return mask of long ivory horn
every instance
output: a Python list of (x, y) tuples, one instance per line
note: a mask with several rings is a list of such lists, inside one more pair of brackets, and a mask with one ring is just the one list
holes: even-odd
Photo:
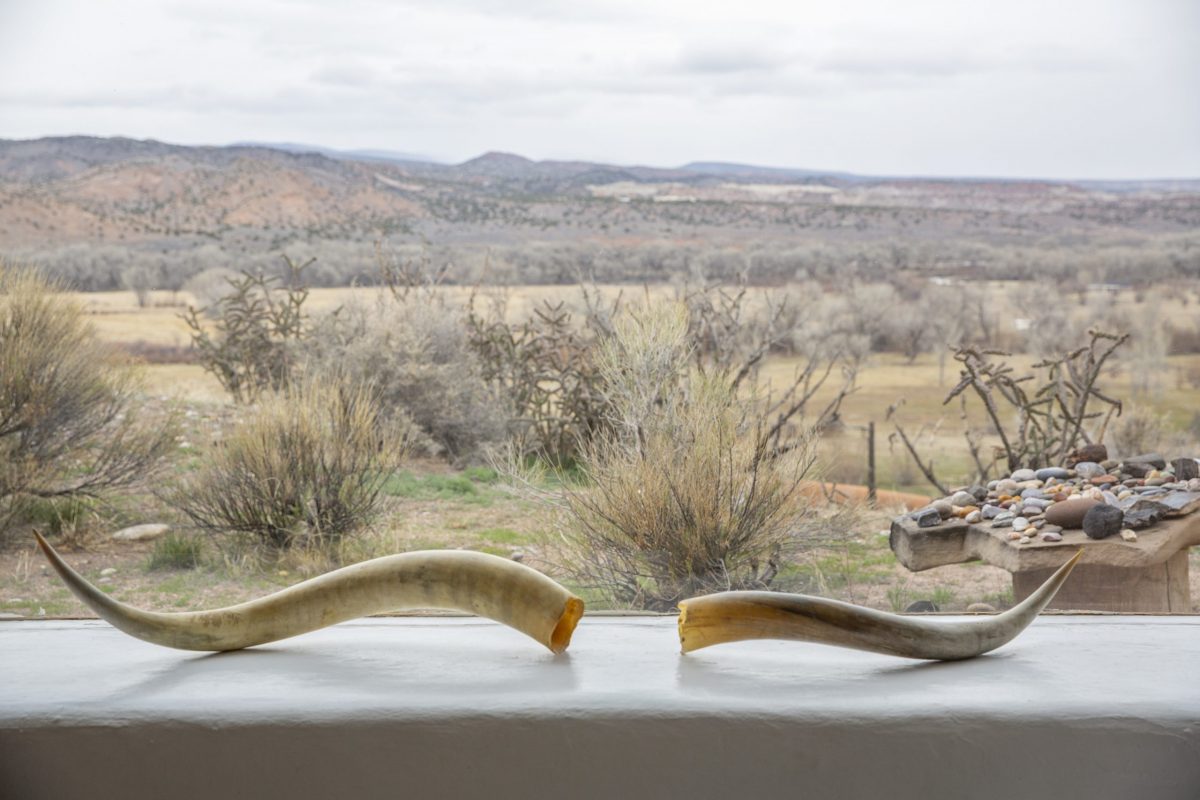
[(467, 551), (422, 551), (382, 557), (339, 569), (258, 599), (212, 611), (173, 613), (149, 612), (118, 602), (96, 588), (66, 564), (40, 534), (34, 533), (43, 553), (74, 595), (103, 619), (124, 632), (151, 643), (187, 650), (218, 651), (235, 650), (283, 639), (369, 614), (416, 608), (450, 609), (472, 613), (507, 625), (535, 639), (556, 654), (565, 651), (584, 609), (583, 601), (546, 576), (527, 566), (497, 556)]
[(916, 659), (955, 660), (976, 657), (1002, 646), (1017, 636), (1050, 602), (1082, 555), (1081, 550), (1022, 602), (1004, 613), (963, 622), (906, 617), (833, 600), (803, 595), (753, 591), (731, 591), (681, 601), (678, 627), (683, 653), (722, 643), (754, 639), (786, 639), (821, 643)]

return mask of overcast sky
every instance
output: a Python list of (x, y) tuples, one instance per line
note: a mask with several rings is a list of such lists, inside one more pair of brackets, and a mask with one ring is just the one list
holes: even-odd
[(306, 142), (341, 148), (391, 149), (457, 162), (493, 149), (536, 157), (674, 166), (698, 159), (889, 174), (1073, 177), (1200, 177), (1200, 3), (1195, 0), (1005, 0), (998, 2), (675, 0), (433, 0), (429, 2), (190, 0), (186, 1), (0, 0), (0, 138), (21, 138), (74, 133), (129, 136), (192, 144), (221, 144), (244, 140)]

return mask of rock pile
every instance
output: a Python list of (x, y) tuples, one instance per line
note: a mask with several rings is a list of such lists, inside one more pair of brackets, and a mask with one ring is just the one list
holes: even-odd
[(1165, 517), (1186, 514), (1200, 507), (1200, 459), (1180, 457), (1169, 463), (1159, 454), (1149, 453), (1117, 461), (1108, 459), (1105, 446), (1093, 444), (1079, 450), (1068, 462), (1072, 466), (1017, 470), (1009, 476), (981, 486), (966, 487), (909, 515), (921, 527), (932, 527), (957, 518), (971, 524), (985, 524), (998, 529), (1008, 529), (1008, 538), (1022, 545), (1036, 541), (1061, 542), (1064, 529), (1082, 529), (1090, 538), (1101, 539), (1118, 534), (1126, 541), (1136, 541), (1134, 530), (1152, 525)]

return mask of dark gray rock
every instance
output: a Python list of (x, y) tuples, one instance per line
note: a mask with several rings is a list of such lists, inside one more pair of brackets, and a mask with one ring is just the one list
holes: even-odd
[(1151, 526), (1164, 518), (1170, 510), (1167, 506), (1149, 499), (1139, 498), (1136, 502), (1124, 511), (1124, 528), (1139, 529)]
[(1181, 491), (1174, 491), (1154, 498), (1154, 502), (1162, 504), (1168, 509), (1168, 513), (1181, 515), (1191, 513), (1200, 508), (1200, 493)]
[(928, 507), (914, 512), (910, 515), (920, 528), (933, 527), (939, 525), (942, 519), (940, 512), (936, 508)]
[(906, 613), (920, 613), (937, 612), (939, 609), (931, 600), (919, 600), (910, 604), (905, 610)]
[(1128, 462), (1123, 462), (1120, 466), (1120, 472), (1128, 475), (1134, 478), (1143, 478), (1155, 469), (1150, 463)]
[(1082, 526), (1085, 534), (1091, 539), (1103, 539), (1116, 534), (1124, 527), (1125, 517), (1121, 509), (1105, 504), (1095, 506), (1088, 510), (1083, 519)]
[(1172, 462), (1175, 477), (1177, 481), (1185, 481), (1200, 477), (1200, 466), (1194, 458), (1179, 458)]
[(986, 500), (988, 496), (988, 491), (986, 487), (978, 485), (975, 485), (966, 490), (973, 495), (978, 502), (982, 502)]
[(1123, 462), (1127, 465), (1134, 464), (1148, 464), (1157, 470), (1165, 469), (1166, 465), (1166, 461), (1164, 457), (1157, 453), (1146, 453), (1125, 458)]

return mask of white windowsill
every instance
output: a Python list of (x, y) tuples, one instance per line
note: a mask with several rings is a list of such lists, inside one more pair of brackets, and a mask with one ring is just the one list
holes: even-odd
[(1017, 640), (984, 658), (955, 663), (917, 662), (823, 646), (783, 642), (746, 642), (679, 656), (674, 617), (586, 617), (566, 656), (555, 657), (521, 634), (485, 620), (446, 617), (366, 619), (238, 653), (207, 655), (170, 650), (136, 641), (97, 621), (7, 621), (0, 623), (0, 797), (438, 797), (883, 797), (1200, 798), (1200, 617), (1053, 616), (1041, 618)]

